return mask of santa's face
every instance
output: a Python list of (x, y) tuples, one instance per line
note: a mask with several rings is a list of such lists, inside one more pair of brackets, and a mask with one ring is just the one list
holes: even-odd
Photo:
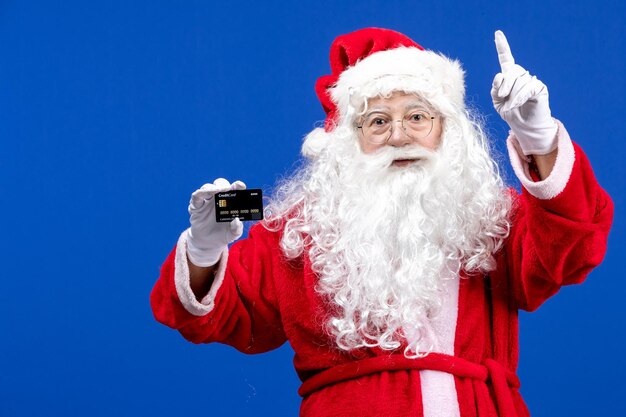
[[(434, 111), (415, 95), (402, 92), (394, 92), (390, 97), (375, 97), (367, 101), (367, 108), (359, 118), (357, 122), (359, 126), (359, 144), (362, 152), (366, 154), (376, 153), (382, 149), (390, 147), (399, 148), (415, 145), (431, 150), (436, 150), (441, 143), (442, 131), (441, 117), (437, 115)], [(408, 166), (419, 161), (409, 159), (405, 160), (394, 160), (392, 165), (398, 167)], [(422, 126), (428, 126), (427, 130), (414, 132), (410, 131), (412, 125), (417, 125), (419, 130)], [(387, 132), (377, 135), (378, 131)]]

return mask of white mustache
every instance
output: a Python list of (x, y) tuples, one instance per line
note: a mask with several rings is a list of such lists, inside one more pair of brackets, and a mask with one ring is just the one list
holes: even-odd
[(437, 152), (418, 146), (414, 146), (410, 148), (384, 148), (372, 154), (364, 154), (360, 155), (360, 162), (368, 166), (383, 168), (389, 167), (393, 162), (395, 160), (420, 159), (426, 162), (431, 162), (437, 158)]
[(436, 156), (436, 152), (420, 147), (416, 147), (409, 149), (391, 149), (387, 151), (388, 157), (391, 161), (401, 159), (419, 159), (432, 160)]

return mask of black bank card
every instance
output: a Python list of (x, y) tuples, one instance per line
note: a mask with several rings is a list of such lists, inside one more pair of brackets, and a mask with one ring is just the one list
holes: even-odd
[(245, 190), (234, 190), (215, 194), (216, 222), (229, 222), (238, 217), (242, 221), (263, 220), (263, 214), (262, 189), (247, 189)]

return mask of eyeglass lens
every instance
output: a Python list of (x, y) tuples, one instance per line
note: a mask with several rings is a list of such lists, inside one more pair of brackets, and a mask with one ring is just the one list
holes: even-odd
[(390, 116), (384, 113), (373, 113), (366, 116), (361, 126), (365, 139), (372, 143), (377, 144), (384, 143), (390, 138), (397, 121), (401, 121), (402, 128), (407, 135), (414, 139), (420, 139), (429, 135), (432, 130), (433, 124), (433, 117), (423, 110), (414, 110), (405, 114), (401, 120), (394, 121)]

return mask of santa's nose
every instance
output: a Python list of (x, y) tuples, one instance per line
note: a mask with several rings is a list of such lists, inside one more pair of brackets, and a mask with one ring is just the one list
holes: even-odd
[(392, 122), (392, 129), (391, 134), (387, 143), (388, 145), (398, 147), (405, 146), (413, 142), (413, 140), (406, 132), (402, 124), (402, 120), (397, 120)]

